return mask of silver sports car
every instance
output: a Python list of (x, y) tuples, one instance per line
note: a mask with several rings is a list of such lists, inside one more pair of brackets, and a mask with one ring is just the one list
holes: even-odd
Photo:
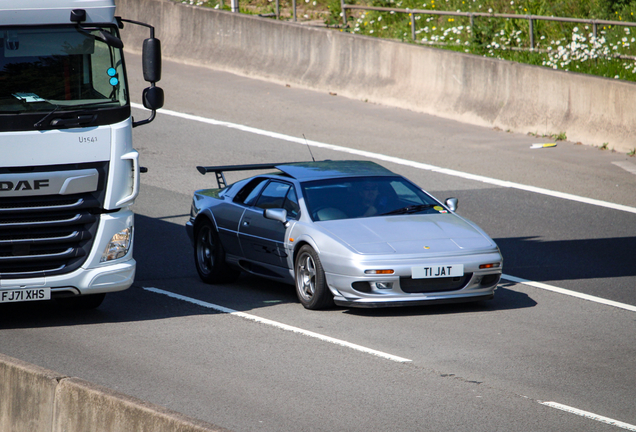
[[(194, 246), (195, 265), (202, 280), (211, 284), (231, 282), (243, 271), (296, 286), (297, 297), (306, 309), (322, 309), (335, 305), (351, 307), (377, 307), (476, 301), (492, 298), (502, 273), (502, 255), (493, 240), (474, 224), (456, 214), (457, 199), (451, 198), (442, 203), (405, 178), (369, 161), (323, 161), (311, 162), (204, 167), (196, 167), (202, 173), (215, 172), (219, 188), (198, 190), (194, 194), (190, 219), (185, 226)], [(256, 170), (278, 170), (248, 178), (227, 186), (223, 171)]]

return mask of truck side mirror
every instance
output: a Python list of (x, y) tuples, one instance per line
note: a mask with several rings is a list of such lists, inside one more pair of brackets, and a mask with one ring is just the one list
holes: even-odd
[(124, 46), (123, 42), (118, 38), (107, 32), (103, 30), (100, 30), (98, 34), (95, 38), (105, 43), (110, 46), (118, 49), (122, 49)]
[(142, 98), (144, 107), (150, 110), (156, 110), (162, 107), (164, 103), (164, 93), (162, 88), (154, 86), (144, 89), (142, 94)]
[(144, 40), (142, 50), (142, 58), (143, 74), (145, 81), (153, 83), (158, 82), (161, 78), (161, 45), (159, 39), (152, 37)]

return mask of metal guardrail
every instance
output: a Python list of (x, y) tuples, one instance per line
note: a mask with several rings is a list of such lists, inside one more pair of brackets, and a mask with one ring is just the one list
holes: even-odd
[(403, 13), (410, 14), (411, 28), (411, 35), (413, 40), (416, 41), (415, 16), (419, 14), (446, 16), (456, 16), (470, 18), (471, 31), (474, 26), (474, 21), (475, 17), (501, 18), (529, 20), (530, 49), (534, 49), (534, 21), (549, 21), (588, 24), (593, 26), (593, 36), (597, 37), (598, 26), (615, 26), (636, 27), (636, 22), (615, 21), (591, 19), (558, 17), (553, 17), (534, 15), (504, 14), (479, 12), (462, 12), (444, 11), (421, 9), (403, 9), (368, 6), (348, 5), (344, 0), (340, 0), (343, 19), (343, 26), (348, 26), (346, 10), (374, 10), (372, 11)]
[[(529, 24), (530, 49), (534, 49), (534, 21), (548, 21), (587, 24), (593, 26), (593, 35), (596, 39), (598, 31), (598, 26), (613, 26), (636, 27), (636, 22), (575, 18), (534, 15), (506, 14), (479, 12), (444, 11), (423, 9), (409, 9), (391, 8), (368, 6), (350, 5), (345, 3), (345, 0), (340, 0), (343, 20), (343, 27), (348, 27), (346, 10), (369, 10), (383, 12), (392, 12), (409, 14), (410, 18), (412, 40), (415, 41), (416, 37), (415, 19), (416, 15), (424, 15), (455, 16), (469, 18), (471, 30), (474, 26), (474, 20), (476, 17), (513, 19), (528, 20)], [(258, 15), (264, 17), (274, 17), (280, 20), (280, 0), (275, 0), (275, 13)], [(297, 22), (297, 0), (292, 0), (293, 17), (292, 21)], [(239, 0), (231, 0), (231, 12), (239, 12)], [(220, 0), (221, 9), (223, 8), (224, 0)]]

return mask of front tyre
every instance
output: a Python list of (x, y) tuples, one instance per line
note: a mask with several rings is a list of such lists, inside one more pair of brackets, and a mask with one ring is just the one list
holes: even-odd
[(333, 306), (333, 296), (327, 286), (324, 271), (318, 255), (312, 247), (308, 245), (304, 245), (300, 250), (295, 261), (295, 283), (297, 295), (301, 303), (306, 309), (315, 310), (327, 308)]
[(205, 283), (214, 284), (232, 282), (238, 278), (240, 271), (228, 265), (225, 260), (225, 253), (222, 246), (217, 232), (212, 223), (206, 220), (197, 225), (194, 236), (195, 240), (194, 251), (195, 266), (200, 277)]

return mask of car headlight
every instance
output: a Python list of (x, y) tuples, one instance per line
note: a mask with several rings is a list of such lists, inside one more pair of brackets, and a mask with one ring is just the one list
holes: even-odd
[(124, 257), (129, 251), (132, 241), (132, 227), (128, 227), (114, 235), (109, 242), (102, 255), (100, 262), (106, 262)]

